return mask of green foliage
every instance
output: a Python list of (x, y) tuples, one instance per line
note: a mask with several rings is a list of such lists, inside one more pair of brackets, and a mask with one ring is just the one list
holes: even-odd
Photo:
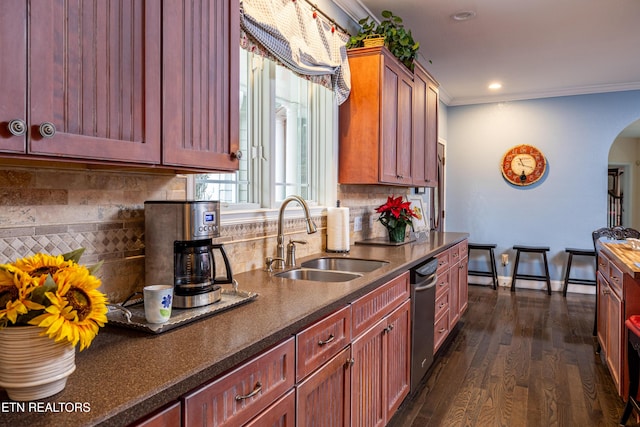
[(399, 59), (408, 69), (413, 70), (413, 61), (417, 54), (419, 47), (419, 43), (414, 40), (411, 31), (404, 28), (403, 21), (401, 17), (394, 15), (391, 11), (385, 10), (382, 13), (383, 20), (377, 25), (368, 17), (364, 18), (359, 21), (361, 28), (357, 35), (352, 36), (347, 44), (347, 48), (351, 48), (362, 47), (365, 39), (380, 36), (385, 37), (385, 45), (393, 55)]

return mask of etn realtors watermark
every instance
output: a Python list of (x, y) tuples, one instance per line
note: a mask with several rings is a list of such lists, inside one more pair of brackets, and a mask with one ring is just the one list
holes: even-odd
[(54, 402), (32, 401), (25, 402), (11, 401), (0, 401), (0, 413), (85, 413), (91, 411), (91, 406), (89, 402)]

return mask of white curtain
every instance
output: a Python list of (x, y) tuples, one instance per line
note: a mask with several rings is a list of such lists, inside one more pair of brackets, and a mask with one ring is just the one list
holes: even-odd
[(315, 13), (303, 0), (241, 0), (240, 20), (241, 28), (245, 31), (280, 61), (293, 71), (301, 75), (316, 76), (329, 76), (338, 104), (344, 103), (350, 91), (350, 74), (345, 44), (350, 36), (336, 29), (334, 25), (323, 19), (319, 13)]

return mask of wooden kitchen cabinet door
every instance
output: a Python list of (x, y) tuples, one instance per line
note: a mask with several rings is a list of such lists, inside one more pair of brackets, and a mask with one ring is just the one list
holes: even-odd
[[(1, 1), (0, 6), (0, 95), (2, 99), (0, 103), (0, 151), (4, 152), (21, 153), (26, 153), (27, 91), (27, 29), (26, 25), (27, 15), (27, 1)], [(25, 134), (16, 136), (9, 131), (9, 123), (14, 121), (15, 133), (19, 130), (21, 126), (25, 126)]]
[(352, 78), (352, 86), (350, 96), (340, 107), (340, 117), (339, 182), (343, 184), (384, 184), (410, 186), (412, 184), (411, 153), (413, 141), (413, 75), (384, 47), (350, 49), (348, 52)]
[(384, 338), (384, 330), (387, 326), (382, 319), (352, 342), (352, 353), (354, 361), (351, 379), (351, 425), (367, 427), (382, 426), (386, 425), (386, 408), (383, 384), (386, 374), (384, 363), (387, 349)]
[[(28, 95), (27, 102), (28, 118), (28, 153), (45, 156), (154, 164), (160, 163), (160, 3), (154, 0), (108, 1), (81, 0), (74, 2), (52, 1), (30, 1), (29, 20), (21, 19), (27, 26), (28, 83), (20, 86)], [(1, 3), (20, 7), (21, 1)], [(4, 95), (6, 82), (3, 77), (1, 89)], [(4, 29), (0, 29), (0, 39), (4, 38)], [(46, 131), (53, 135), (45, 138)]]
[(297, 413), (297, 426), (335, 427), (340, 426), (348, 427), (350, 422), (351, 376), (351, 349), (349, 345), (327, 362), (320, 368), (308, 377), (296, 387)]
[(358, 426), (385, 426), (409, 392), (410, 384), (410, 365), (411, 361), (410, 348), (411, 333), (410, 328), (410, 300), (406, 300), (395, 310), (357, 338), (352, 344), (353, 363), (352, 372), (351, 425)]
[(437, 83), (419, 63), (415, 63), (413, 84), (414, 88), (413, 134), (412, 173), (413, 185), (420, 187), (435, 187), (437, 183), (437, 150), (438, 128), (439, 91)]
[(239, 129), (239, 10), (237, 1), (227, 0), (198, 0), (187, 2), (180, 0), (163, 0), (163, 71), (162, 88), (163, 92), (162, 113), (163, 164), (210, 170), (220, 170), (233, 171), (238, 169)]
[(411, 329), (410, 300), (408, 300), (387, 317), (387, 330), (386, 334), (387, 356), (386, 364), (387, 369), (386, 378), (386, 400), (387, 422), (389, 421), (409, 392), (410, 386), (411, 352)]

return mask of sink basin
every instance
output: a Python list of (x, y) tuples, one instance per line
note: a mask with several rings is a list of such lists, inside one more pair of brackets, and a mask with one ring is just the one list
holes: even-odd
[(298, 280), (318, 281), (327, 282), (343, 282), (352, 280), (361, 277), (362, 274), (337, 271), (320, 270), (304, 268), (300, 268), (298, 269), (293, 269), (274, 274), (274, 276), (284, 278)]
[(337, 257), (322, 257), (309, 260), (301, 263), (301, 266), (305, 268), (312, 268), (322, 270), (331, 270), (343, 272), (351, 272), (364, 273), (371, 272), (389, 263), (386, 261), (367, 259), (349, 258)]

